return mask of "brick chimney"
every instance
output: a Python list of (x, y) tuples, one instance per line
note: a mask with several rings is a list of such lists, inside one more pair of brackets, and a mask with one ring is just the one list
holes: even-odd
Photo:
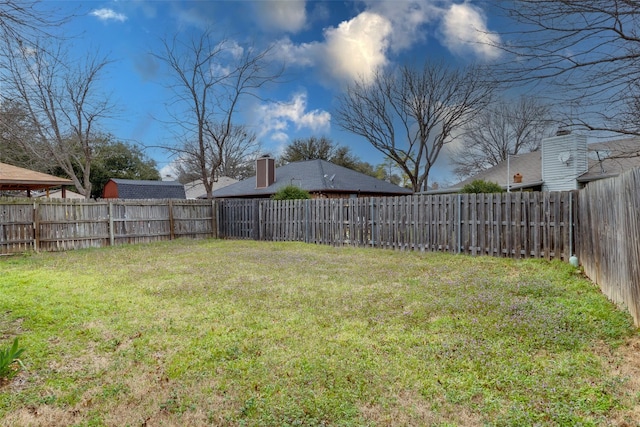
[(275, 159), (267, 156), (256, 159), (256, 189), (265, 188), (271, 186), (275, 181)]

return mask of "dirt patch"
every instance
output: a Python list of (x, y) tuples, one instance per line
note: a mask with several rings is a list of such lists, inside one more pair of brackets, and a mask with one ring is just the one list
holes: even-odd
[(613, 411), (611, 418), (613, 425), (623, 427), (640, 426), (640, 335), (635, 335), (618, 348), (612, 351), (609, 347), (603, 345), (595, 351), (608, 361), (610, 371), (612, 375), (620, 380), (620, 389), (626, 410)]
[[(359, 409), (364, 419), (374, 425), (403, 425), (401, 426), (447, 424), (453, 422), (457, 425), (473, 427), (483, 425), (483, 420), (479, 415), (471, 413), (468, 409), (445, 403), (444, 398), (436, 402), (429, 401), (411, 391), (405, 390), (400, 392), (395, 403), (390, 406), (371, 403), (367, 403), (360, 405)], [(439, 407), (437, 411), (432, 410), (433, 403)]]

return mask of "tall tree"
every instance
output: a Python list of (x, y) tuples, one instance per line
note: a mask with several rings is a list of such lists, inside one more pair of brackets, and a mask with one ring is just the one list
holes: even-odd
[(104, 185), (112, 178), (132, 179), (141, 180), (160, 180), (161, 178), (154, 160), (150, 159), (138, 148), (132, 145), (119, 141), (113, 140), (111, 136), (104, 136), (104, 142), (99, 151), (93, 160), (90, 179), (92, 184), (92, 197), (98, 198), (102, 196)]
[(637, 1), (621, 0), (519, 0), (500, 2), (501, 6), (507, 16), (515, 21), (515, 29), (504, 34), (504, 43), (500, 46), (508, 54), (499, 73), (505, 83), (542, 82), (551, 84), (552, 96), (558, 97), (568, 105), (569, 113), (567, 124), (590, 130), (601, 130), (640, 135), (640, 75), (640, 30), (640, 5)]
[(539, 150), (542, 138), (550, 134), (550, 129), (553, 124), (550, 115), (550, 107), (532, 98), (521, 97), (516, 101), (509, 102), (502, 100), (487, 108), (475, 117), (476, 118), (465, 126), (460, 147), (454, 151), (451, 162), (454, 167), (454, 172), (460, 177), (468, 177), (506, 160), (509, 155)]
[(0, 104), (0, 162), (7, 163), (13, 165), (38, 171), (48, 173), (55, 167), (55, 163), (48, 159), (37, 158), (30, 154), (30, 151), (25, 148), (23, 141), (29, 141), (34, 144), (38, 141), (36, 134), (29, 124), (27, 112), (23, 109), (19, 103), (5, 99)]
[(314, 160), (318, 159), (330, 161), (336, 149), (335, 143), (325, 136), (319, 137), (312, 136), (307, 138), (298, 138), (293, 140), (285, 147), (280, 159), (280, 163), (286, 163), (299, 161)]
[(227, 147), (235, 141), (241, 140), (244, 144), (255, 140), (255, 135), (245, 126), (236, 122), (242, 99), (248, 96), (257, 96), (260, 88), (279, 79), (282, 69), (273, 67), (270, 60), (271, 48), (259, 50), (251, 46), (243, 47), (230, 40), (215, 38), (212, 31), (205, 31), (198, 37), (183, 41), (177, 36), (163, 40), (163, 50), (153, 55), (168, 66), (172, 80), (171, 88), (176, 96), (171, 104), (172, 125), (182, 129), (177, 135), (178, 143), (168, 148), (181, 161), (196, 166), (206, 190), (207, 197), (211, 198), (213, 185), (220, 175)]
[[(52, 160), (73, 182), (77, 190), (87, 198), (91, 196), (90, 170), (94, 152), (93, 146), (97, 128), (102, 120), (113, 115), (114, 107), (107, 96), (99, 90), (99, 79), (109, 63), (108, 59), (97, 54), (90, 54), (84, 59), (73, 58), (63, 47), (60, 42), (42, 44), (38, 41), (31, 45), (22, 44), (19, 49), (12, 50), (12, 54), (7, 56), (4, 83), (5, 97), (16, 103), (25, 114), (24, 120), (36, 139), (21, 139), (17, 140), (30, 155), (41, 160)], [(12, 49), (11, 41), (5, 41), (5, 48)]]
[(279, 163), (284, 164), (284, 163), (317, 159), (329, 161), (335, 164), (352, 169), (357, 170), (361, 162), (351, 151), (349, 147), (337, 145), (330, 139), (324, 136), (320, 137), (311, 136), (307, 138), (299, 138), (295, 139), (285, 147), (284, 151), (280, 157)]
[(436, 161), (444, 145), (455, 139), (458, 132), (491, 102), (495, 85), (484, 78), (484, 70), (475, 66), (457, 70), (442, 63), (426, 63), (420, 70), (405, 65), (394, 71), (377, 71), (370, 81), (362, 79), (349, 86), (344, 95), (340, 96), (336, 117), (338, 124), (344, 129), (367, 139), (373, 147), (395, 162), (411, 182), (411, 187), (415, 192), (426, 188), (430, 169)]

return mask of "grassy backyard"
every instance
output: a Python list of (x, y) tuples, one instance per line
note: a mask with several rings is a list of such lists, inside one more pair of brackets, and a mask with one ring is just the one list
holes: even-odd
[(103, 426), (244, 425), (248, 426), (319, 425), (346, 426), (427, 425), (446, 426), (603, 425), (632, 426), (640, 419), (640, 345), (630, 317), (607, 301), (594, 286), (566, 264), (365, 249), (359, 250), (287, 243), (188, 240), (157, 244), (0, 258), (0, 347), (5, 348), (19, 335), (25, 368), (11, 381), (0, 384), (0, 425)]

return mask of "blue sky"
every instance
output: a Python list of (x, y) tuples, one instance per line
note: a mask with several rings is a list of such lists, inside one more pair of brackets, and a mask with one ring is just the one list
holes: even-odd
[[(96, 49), (113, 60), (101, 82), (103, 91), (110, 94), (119, 111), (118, 118), (106, 124), (105, 130), (120, 139), (148, 147), (145, 151), (165, 174), (172, 160), (167, 152), (151, 147), (172, 144), (171, 135), (163, 121), (167, 118), (165, 105), (172, 95), (163, 85), (168, 77), (161, 63), (148, 54), (159, 50), (161, 37), (195, 34), (206, 28), (215, 28), (221, 35), (242, 45), (250, 41), (258, 45), (275, 44), (274, 58), (286, 62), (286, 82), (271, 87), (264, 100), (256, 100), (244, 106), (239, 120), (256, 131), (264, 151), (276, 155), (293, 139), (312, 135), (329, 137), (337, 144), (349, 146), (358, 157), (373, 164), (382, 163), (383, 155), (372, 148), (366, 140), (341, 130), (332, 120), (336, 95), (359, 75), (368, 76), (377, 68), (407, 62), (419, 64), (428, 59), (443, 59), (462, 64), (473, 61), (493, 61), (500, 53), (482, 42), (499, 40), (500, 36), (488, 11), (479, 2), (442, 0), (348, 1), (261, 0), (251, 1), (117, 1), (48, 1), (44, 5), (56, 7), (59, 14), (74, 13), (78, 16), (64, 26), (67, 35), (79, 35), (73, 42), (73, 49), (80, 56)], [(456, 180), (450, 175), (446, 151), (430, 175), (430, 182)]]

